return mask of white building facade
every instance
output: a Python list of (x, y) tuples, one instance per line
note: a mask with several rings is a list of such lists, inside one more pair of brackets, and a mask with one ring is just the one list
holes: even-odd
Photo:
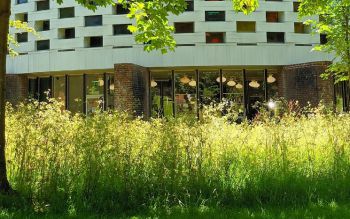
[[(169, 16), (170, 21), (175, 27), (176, 51), (163, 55), (159, 52), (143, 52), (144, 45), (135, 43), (133, 36), (128, 31), (126, 27), (134, 22), (126, 17), (127, 10), (120, 5), (101, 8), (93, 12), (81, 7), (73, 0), (67, 0), (61, 5), (49, 0), (12, 0), (12, 19), (19, 19), (26, 22), (38, 31), (39, 37), (30, 34), (13, 32), (21, 44), (17, 49), (20, 55), (14, 58), (8, 57), (7, 64), (9, 87), (16, 86), (21, 88), (11, 94), (19, 96), (31, 95), (40, 99), (44, 90), (50, 89), (53, 97), (58, 97), (64, 101), (67, 109), (77, 112), (91, 113), (99, 107), (108, 108), (117, 108), (134, 111), (147, 116), (169, 116), (192, 113), (198, 116), (202, 105), (227, 99), (237, 104), (244, 115), (252, 115), (256, 113), (251, 107), (256, 101), (266, 101), (277, 96), (308, 102), (307, 92), (317, 93), (318, 97), (309, 101), (317, 103), (321, 99), (333, 100), (335, 93), (332, 86), (320, 81), (319, 74), (323, 72), (331, 58), (328, 54), (312, 51), (313, 46), (326, 42), (326, 36), (310, 33), (310, 29), (297, 18), (298, 3), (291, 0), (260, 1), (260, 7), (250, 15), (233, 12), (231, 1), (210, 1), (200, 0), (188, 1), (188, 10), (179, 16)], [(82, 101), (77, 104), (76, 99)]]

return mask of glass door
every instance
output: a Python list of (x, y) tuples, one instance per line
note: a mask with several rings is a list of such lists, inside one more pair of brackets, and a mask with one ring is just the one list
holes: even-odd
[(263, 102), (265, 102), (265, 90), (266, 92), (265, 85), (265, 75), (264, 70), (247, 70), (245, 76), (246, 99), (246, 114), (248, 119), (251, 120), (255, 118)]
[(166, 117), (168, 118), (174, 116), (173, 96), (172, 73), (170, 72), (152, 72), (151, 77), (151, 114), (153, 118)]
[(103, 110), (104, 106), (104, 83), (105, 83), (103, 74), (99, 74), (101, 75), (86, 75), (86, 113), (89, 114), (93, 113), (98, 110)]

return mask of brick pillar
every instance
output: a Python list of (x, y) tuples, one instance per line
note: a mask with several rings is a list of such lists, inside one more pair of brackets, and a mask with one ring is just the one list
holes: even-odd
[(21, 101), (28, 97), (28, 80), (26, 75), (8, 74), (6, 76), (6, 91), (5, 95), (6, 101), (7, 101), (14, 105), (18, 104)]
[(321, 100), (328, 106), (333, 106), (334, 96), (334, 87), (333, 80), (329, 79), (325, 80), (320, 77), (322, 73), (324, 73), (330, 63), (328, 62), (313, 62), (311, 63), (307, 63), (294, 65), (284, 66), (281, 73), (282, 78), (283, 96), (288, 100), (300, 101), (299, 102), (301, 106), (306, 106), (309, 101), (312, 106), (316, 106)]
[(147, 68), (129, 63), (122, 64), (115, 64), (115, 105), (116, 109), (127, 112), (134, 116), (143, 116), (146, 118), (150, 117), (149, 112), (149, 72)]

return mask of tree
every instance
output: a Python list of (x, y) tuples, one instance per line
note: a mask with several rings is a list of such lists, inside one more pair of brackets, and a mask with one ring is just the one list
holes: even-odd
[(310, 19), (304, 22), (312, 27), (313, 31), (327, 36), (327, 44), (316, 46), (314, 50), (327, 52), (335, 56), (335, 58), (327, 70), (325, 76), (334, 76), (337, 82), (350, 79), (350, 8), (350, 0), (302, 0), (299, 9), (299, 18), (318, 15), (319, 19)]
[[(172, 34), (174, 30), (174, 27), (170, 26), (167, 18), (170, 13), (177, 15), (185, 11), (186, 5), (186, 0), (132, 0), (118, 0), (118, 2), (129, 8), (130, 12), (127, 16), (131, 19), (135, 19), (136, 23), (134, 26), (130, 26), (129, 30), (135, 33), (135, 41), (141, 43), (147, 43), (144, 47), (146, 51), (159, 50), (163, 53), (174, 50), (176, 44)], [(11, 189), (7, 177), (5, 151), (5, 87), (6, 65), (6, 58), (8, 50), (8, 43), (15, 43), (14, 39), (8, 36), (11, 0), (0, 0), (0, 192), (9, 192)], [(241, 11), (246, 14), (255, 10), (258, 6), (258, 0), (232, 0), (234, 10)], [(89, 9), (94, 10), (98, 7), (104, 7), (114, 4), (114, 0), (74, 0), (79, 4)], [(64, 0), (56, 0), (58, 4), (63, 3)]]

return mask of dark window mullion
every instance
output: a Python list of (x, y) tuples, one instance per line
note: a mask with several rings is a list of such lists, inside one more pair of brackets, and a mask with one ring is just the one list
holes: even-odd
[(171, 74), (172, 80), (172, 98), (173, 102), (172, 100), (173, 104), (172, 102), (173, 106), (173, 117), (177, 116), (176, 115), (176, 111), (175, 106), (176, 106), (175, 101), (175, 73), (173, 69), (172, 72), (172, 76)]
[(86, 96), (86, 74), (83, 74), (83, 113), (85, 114), (87, 113), (87, 109), (86, 105), (87, 101)]
[(65, 109), (68, 110), (69, 108), (69, 76), (67, 75), (65, 75)]
[(200, 102), (199, 91), (199, 72), (197, 68), (196, 71), (196, 94), (197, 110), (197, 118), (199, 119)]
[(103, 78), (104, 82), (104, 86), (103, 99), (104, 99), (103, 102), (103, 110), (106, 111), (107, 107), (106, 107), (108, 103), (107, 102), (107, 93), (109, 88), (109, 84), (111, 83), (107, 83), (107, 75), (108, 74), (104, 73)]

